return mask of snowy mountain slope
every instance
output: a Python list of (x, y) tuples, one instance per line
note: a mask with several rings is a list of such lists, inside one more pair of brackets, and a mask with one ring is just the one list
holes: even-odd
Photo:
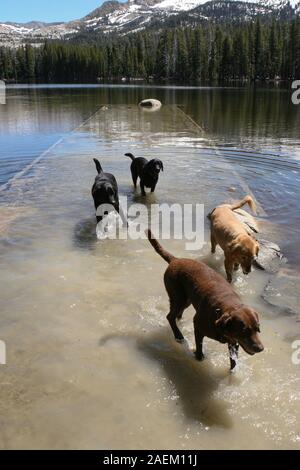
[(148, 28), (154, 25), (162, 27), (170, 22), (187, 25), (191, 22), (201, 21), (210, 19), (215, 21), (234, 20), (251, 20), (257, 15), (268, 15), (285, 13), (285, 17), (300, 14), (300, 0), (254, 0), (250, 1), (240, 0), (215, 0), (211, 1), (201, 0), (128, 0), (125, 4), (115, 0), (110, 0), (83, 18), (69, 23), (56, 23), (48, 24), (40, 22), (32, 22), (24, 24), (12, 23), (0, 23), (0, 45), (16, 46), (23, 43), (41, 44), (46, 38), (53, 39), (67, 39), (79, 33), (108, 33), (115, 32), (124, 34)]
[[(215, 0), (211, 1), (203, 0), (130, 0), (126, 3), (120, 3), (117, 1), (110, 1), (105, 3), (99, 8), (83, 19), (85, 23), (84, 29), (105, 32), (105, 33), (112, 32), (127, 33), (143, 29), (154, 24), (155, 28), (159, 22), (162, 25), (167, 24), (168, 20), (181, 23), (181, 19), (186, 25), (191, 21), (207, 19), (222, 20), (228, 18), (232, 20), (237, 19), (242, 20), (244, 15), (244, 20), (252, 19), (257, 15), (270, 15), (274, 12), (279, 13), (281, 11), (288, 9), (291, 15), (295, 14), (297, 4), (300, 12), (300, 0)], [(219, 19), (218, 12), (222, 12)], [(289, 6), (292, 2), (293, 7)]]
[(160, 9), (162, 10), (167, 9), (171, 11), (187, 11), (192, 9), (202, 4), (206, 3), (207, 0), (163, 0), (154, 6), (155, 9)]
[(61, 39), (66, 36), (71, 34), (75, 34), (80, 31), (80, 25), (74, 26), (69, 25), (71, 24), (63, 24), (47, 25), (40, 27), (28, 27), (18, 24), (14, 25), (10, 24), (0, 23), (0, 45), (16, 46), (22, 43), (39, 43), (43, 42), (46, 38), (53, 39)]

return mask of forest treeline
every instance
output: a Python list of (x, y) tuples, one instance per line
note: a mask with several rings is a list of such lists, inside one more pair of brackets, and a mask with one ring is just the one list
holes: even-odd
[(269, 23), (263, 23), (259, 20), (238, 25), (226, 24), (221, 25), (205, 24), (195, 27), (171, 29), (160, 32), (142, 32), (120, 37), (102, 37), (91, 43), (74, 43), (66, 41), (48, 41), (39, 47), (25, 45), (16, 49), (0, 47), (0, 79), (12, 80), (18, 82), (65, 83), (94, 83), (98, 81), (140, 78), (147, 79), (151, 77), (157, 80), (178, 81), (185, 83), (239, 80), (263, 80), (279, 78), (285, 80), (300, 78), (300, 18), (290, 22), (276, 21)]

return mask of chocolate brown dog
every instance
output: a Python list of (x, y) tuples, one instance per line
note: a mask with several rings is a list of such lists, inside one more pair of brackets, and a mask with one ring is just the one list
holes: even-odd
[(194, 327), (196, 346), (195, 356), (199, 360), (203, 360), (203, 338), (207, 337), (228, 345), (230, 355), (231, 371), (235, 368), (238, 354), (239, 344), (249, 356), (261, 352), (264, 348), (259, 337), (260, 328), (258, 314), (251, 308), (243, 305), (239, 297), (225, 279), (204, 263), (188, 259), (182, 259), (176, 258), (165, 250), (153, 236), (149, 229), (146, 233), (151, 244), (155, 250), (169, 265), (164, 277), (165, 285), (170, 301), (170, 312), (167, 317), (177, 342), (183, 342), (184, 338), (177, 325), (177, 319), (181, 319), (184, 311), (191, 305), (195, 308)]

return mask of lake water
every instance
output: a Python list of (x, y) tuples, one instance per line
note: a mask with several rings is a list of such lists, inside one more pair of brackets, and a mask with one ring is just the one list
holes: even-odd
[[(232, 88), (161, 88), (104, 86), (100, 87), (12, 87), (7, 90), (7, 104), (0, 107), (0, 304), (0, 340), (6, 341), (8, 365), (0, 367), (0, 448), (180, 448), (299, 448), (300, 370), (291, 360), (293, 340), (300, 339), (299, 314), (299, 279), (300, 257), (298, 246), (300, 219), (299, 197), (300, 177), (300, 108), (291, 104), (289, 90)], [(95, 172), (92, 159), (99, 157), (104, 168), (117, 176), (121, 194), (128, 197), (129, 203), (203, 203), (207, 213), (219, 203), (238, 199), (251, 190), (259, 205), (259, 221), (262, 233), (267, 239), (279, 243), (287, 260), (278, 273), (272, 275), (256, 270), (247, 278), (238, 273), (234, 286), (246, 302), (257, 308), (262, 319), (262, 338), (266, 348), (263, 354), (251, 358), (241, 353), (240, 366), (234, 375), (229, 373), (226, 347), (209, 340), (205, 341), (207, 360), (200, 364), (194, 360), (191, 352), (194, 346), (191, 308), (184, 316), (183, 329), (190, 348), (176, 344), (165, 319), (169, 305), (162, 279), (165, 265), (146, 241), (97, 241), (91, 190)], [(129, 169), (130, 163), (123, 155), (128, 151), (148, 158), (157, 155), (164, 161), (165, 169), (155, 194), (144, 200), (132, 188)], [(186, 254), (184, 241), (163, 242), (174, 254), (201, 258), (223, 274), (223, 255), (210, 256), (207, 224), (205, 230), (206, 243), (200, 251)], [(149, 95), (161, 99), (164, 105), (158, 113), (145, 113), (135, 105)]]

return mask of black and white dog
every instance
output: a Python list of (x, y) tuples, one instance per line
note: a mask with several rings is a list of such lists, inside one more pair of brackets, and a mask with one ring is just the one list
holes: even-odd
[[(94, 160), (98, 174), (96, 177), (95, 182), (92, 189), (92, 195), (94, 202), (96, 213), (97, 223), (101, 222), (105, 214), (98, 215), (97, 213), (100, 206), (105, 206), (108, 210), (110, 205), (121, 217), (123, 223), (127, 225), (127, 221), (121, 208), (120, 207), (118, 191), (118, 185), (116, 179), (112, 174), (104, 172), (99, 161), (95, 158)], [(105, 210), (106, 213), (113, 211)]]
[(154, 159), (150, 161), (143, 157), (135, 158), (130, 152), (124, 155), (132, 159), (131, 172), (134, 186), (137, 187), (137, 181), (140, 177), (140, 184), (142, 195), (144, 196), (146, 195), (145, 188), (150, 188), (153, 193), (156, 188), (158, 182), (160, 171), (164, 171), (164, 167), (162, 161), (158, 159)]

